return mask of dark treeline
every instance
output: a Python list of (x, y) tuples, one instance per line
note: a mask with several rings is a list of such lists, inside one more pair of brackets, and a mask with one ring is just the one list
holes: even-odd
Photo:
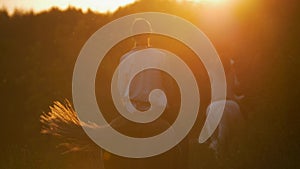
[[(235, 59), (237, 72), (241, 82), (241, 93), (245, 94), (245, 98), (241, 103), (242, 110), (247, 116), (247, 130), (245, 134), (244, 146), (242, 155), (233, 159), (233, 163), (239, 163), (242, 168), (299, 168), (300, 139), (299, 134), (300, 121), (299, 110), (299, 64), (300, 24), (299, 20), (300, 14), (296, 12), (299, 5), (286, 1), (277, 2), (269, 0), (252, 5), (246, 3), (232, 10), (231, 22), (227, 21), (223, 13), (216, 8), (209, 9), (205, 6), (188, 3), (176, 3), (172, 1), (165, 1), (155, 0), (151, 1), (141, 0), (129, 6), (120, 8), (114, 13), (101, 14), (90, 11), (86, 13), (73, 8), (63, 11), (54, 8), (48, 11), (37, 14), (29, 13), (16, 13), (10, 17), (6, 11), (0, 11), (0, 65), (1, 139), (0, 168), (10, 169), (15, 168), (70, 168), (74, 169), (83, 167), (84, 162), (76, 160), (81, 155), (69, 153), (63, 156), (57, 147), (57, 139), (40, 134), (39, 116), (56, 100), (62, 101), (66, 98), (72, 101), (72, 75), (75, 62), (80, 50), (88, 38), (103, 25), (117, 18), (132, 13), (150, 11), (164, 12), (181, 16), (199, 27), (212, 41), (221, 57), (230, 57)], [(206, 17), (210, 14), (214, 14), (214, 17)]]

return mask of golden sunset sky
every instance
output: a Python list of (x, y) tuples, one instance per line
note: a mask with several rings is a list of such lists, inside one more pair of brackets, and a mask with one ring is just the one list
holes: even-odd
[(13, 12), (15, 8), (16, 8), (24, 10), (31, 10), (31, 9), (35, 12), (39, 12), (45, 10), (46, 10), (52, 7), (58, 7), (61, 9), (65, 9), (69, 6), (73, 6), (77, 8), (81, 8), (84, 12), (85, 11), (89, 8), (95, 11), (102, 12), (113, 11), (117, 9), (118, 7), (126, 5), (130, 3), (132, 3), (136, 0), (0, 0), (0, 7), (5, 8), (11, 13)]
[[(89, 8), (94, 11), (102, 12), (106, 12), (108, 11), (112, 12), (118, 8), (118, 7), (127, 5), (128, 4), (132, 3), (137, 0), (0, 0), (0, 8), (4, 8), (7, 9), (9, 13), (13, 13), (13, 12), (16, 8), (19, 9), (26, 10), (24, 11), (32, 10), (35, 12), (39, 12), (45, 10), (46, 10), (52, 7), (58, 7), (61, 9), (65, 9), (69, 6), (74, 6), (72, 7), (80, 8), (84, 11), (85, 11)], [(213, 4), (219, 3), (219, 4), (223, 3), (227, 1), (233, 1), (231, 0), (185, 0), (188, 1), (198, 3), (215, 3)], [(184, 1), (182, 0), (176, 0), (179, 1)]]

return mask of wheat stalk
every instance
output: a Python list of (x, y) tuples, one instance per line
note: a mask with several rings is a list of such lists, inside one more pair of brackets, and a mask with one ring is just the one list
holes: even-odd
[(59, 101), (55, 101), (53, 105), (49, 107), (50, 111), (47, 113), (43, 113), (40, 117), (40, 121), (42, 125), (41, 133), (51, 135), (56, 137), (62, 140), (58, 147), (63, 147), (67, 150), (63, 153), (78, 151), (96, 151), (100, 148), (87, 136), (82, 127), (98, 128), (98, 126), (89, 124), (82, 122), (80, 122), (78, 118), (76, 113), (72, 107), (71, 103), (67, 100), (65, 100), (65, 104), (60, 103)]

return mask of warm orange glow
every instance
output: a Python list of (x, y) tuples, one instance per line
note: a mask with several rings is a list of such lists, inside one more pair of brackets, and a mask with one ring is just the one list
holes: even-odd
[(205, 3), (203, 2), (210, 3), (208, 2), (215, 3), (221, 3), (227, 0), (190, 0), (188, 1), (199, 2), (199, 3), (201, 2)]
[(233, 1), (231, 0), (177, 0), (180, 1), (184, 1), (198, 3), (214, 4), (222, 4), (230, 2), (228, 1)]
[(0, 7), (6, 7), (10, 14), (11, 13), (16, 9), (14, 8), (25, 10), (33, 10), (34, 12), (38, 12), (49, 9), (52, 7), (57, 7), (61, 9), (65, 9), (71, 6), (81, 9), (85, 11), (88, 9), (95, 11), (101, 12), (114, 11), (120, 7), (134, 2), (136, 0), (82, 0), (31, 0), (26, 0), (28, 1), (20, 0), (2, 0), (4, 1), (0, 1)]

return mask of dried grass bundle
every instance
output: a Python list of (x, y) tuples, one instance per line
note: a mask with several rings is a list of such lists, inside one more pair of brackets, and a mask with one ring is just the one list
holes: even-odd
[(50, 110), (48, 113), (43, 113), (40, 117), (40, 121), (42, 125), (41, 133), (51, 135), (56, 137), (61, 140), (61, 144), (58, 145), (66, 149), (65, 153), (69, 152), (80, 151), (96, 151), (100, 148), (87, 136), (82, 127), (83, 126), (94, 128), (97, 128), (97, 126), (84, 123), (79, 121), (76, 113), (72, 107), (71, 103), (67, 100), (65, 100), (65, 104), (60, 103), (59, 101), (55, 101), (53, 106), (49, 106)]

